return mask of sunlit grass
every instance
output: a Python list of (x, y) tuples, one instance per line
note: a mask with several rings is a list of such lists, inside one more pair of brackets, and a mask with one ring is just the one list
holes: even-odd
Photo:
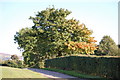
[(2, 70), (2, 74), (1, 78), (47, 78), (43, 76), (39, 73), (28, 70), (24, 69), (14, 68), (8, 67), (4, 67), (0, 66), (0, 70)]

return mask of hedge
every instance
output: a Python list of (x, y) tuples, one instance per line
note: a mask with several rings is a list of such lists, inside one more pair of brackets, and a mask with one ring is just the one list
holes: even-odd
[(83, 57), (79, 56), (70, 56), (68, 57), (57, 58), (46, 60), (45, 63), (45, 67), (48, 68), (53, 68), (67, 70), (72, 70), (83, 73), (93, 75), (104, 77), (109, 78), (119, 79), (118, 73), (119, 75), (120, 73), (119, 71), (120, 67), (120, 58), (118, 57), (89, 57), (81, 56)]

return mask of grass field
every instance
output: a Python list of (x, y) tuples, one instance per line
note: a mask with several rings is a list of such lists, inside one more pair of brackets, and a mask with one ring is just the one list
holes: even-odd
[[(7, 67), (3, 66), (5, 67), (1, 66), (0, 67), (0, 74), (1, 74), (0, 77), (1, 78), (47, 78), (43, 76), (39, 73), (35, 72), (29, 70), (16, 68)], [(1, 73), (2, 72), (2, 75)], [(49, 80), (49, 79), (48, 78), (48, 80)]]

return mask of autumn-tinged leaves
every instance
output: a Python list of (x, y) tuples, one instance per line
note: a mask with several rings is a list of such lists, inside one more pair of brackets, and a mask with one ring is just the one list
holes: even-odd
[[(80, 53), (87, 54), (94, 54), (94, 50), (98, 49), (97, 48), (96, 44), (94, 43), (80, 42), (75, 42), (71, 41), (67, 43), (64, 44), (69, 48), (67, 49), (69, 49), (77, 51)], [(91, 40), (87, 39), (89, 40), (87, 41), (96, 42), (96, 40)], [(93, 39), (93, 38), (92, 37), (92, 39)]]
[(90, 37), (90, 36), (92, 33), (92, 31), (90, 30), (87, 29), (89, 28), (85, 28), (87, 27), (83, 24), (79, 24), (79, 21), (78, 21), (74, 19), (71, 19), (67, 21), (70, 26), (68, 26), (66, 30), (68, 30), (68, 32), (73, 33), (72, 35), (74, 36), (72, 40), (68, 42), (65, 42), (65, 45), (69, 48), (67, 49), (72, 50), (79, 53), (90, 54), (94, 54), (94, 50), (98, 49), (97, 48), (95, 42), (96, 42), (98, 41), (94, 40), (94, 37)]

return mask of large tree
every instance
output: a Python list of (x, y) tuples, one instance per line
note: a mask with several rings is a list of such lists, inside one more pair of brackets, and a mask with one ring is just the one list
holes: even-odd
[(16, 33), (15, 37), (15, 41), (19, 44), (19, 48), (22, 49), (23, 49), (24, 52), (23, 53), (24, 59), (27, 64), (32, 65), (34, 64), (34, 62), (36, 63), (43, 60), (50, 58), (62, 56), (73, 54), (81, 54), (79, 53), (86, 54), (94, 54), (94, 50), (96, 50), (96, 43), (95, 45), (96, 40), (94, 40), (94, 37), (91, 37), (92, 31), (87, 28), (84, 24), (80, 24), (80, 22), (75, 19), (66, 19), (66, 18), (71, 12), (66, 9), (67, 10), (60, 8), (62, 9), (48, 8), (46, 10), (42, 10), (42, 11), (37, 13), (35, 17), (30, 17), (34, 24), (31, 28), (24, 28), (20, 30), (20, 31)]

